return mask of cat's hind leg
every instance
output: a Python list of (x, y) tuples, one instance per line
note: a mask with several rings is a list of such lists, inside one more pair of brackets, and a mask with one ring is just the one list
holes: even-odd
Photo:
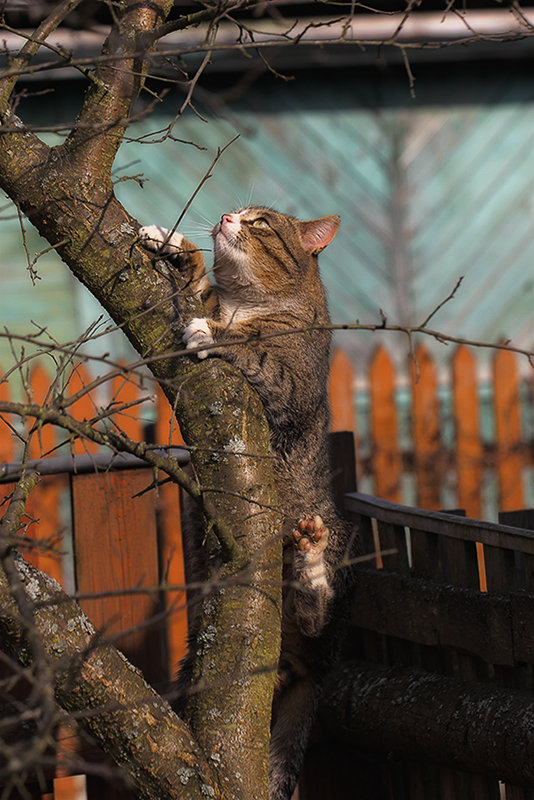
[(317, 701), (317, 690), (311, 676), (294, 678), (289, 684), (281, 689), (273, 708), (275, 720), (271, 735), (269, 759), (269, 800), (290, 800), (298, 781), (315, 713)]
[(325, 557), (325, 552), (328, 544), (329, 532), (319, 515), (302, 517), (293, 531), (293, 540), (295, 545), (294, 558), (294, 576), (298, 584), (295, 594), (295, 608), (301, 631), (308, 636), (318, 636), (326, 624), (330, 615), (330, 607), (334, 594)]

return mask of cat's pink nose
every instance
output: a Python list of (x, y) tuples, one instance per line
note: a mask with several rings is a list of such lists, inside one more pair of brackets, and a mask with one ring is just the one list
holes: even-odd
[(236, 220), (232, 214), (224, 214), (221, 219), (221, 223), (226, 223), (224, 222), (230, 223), (234, 223), (237, 221)]

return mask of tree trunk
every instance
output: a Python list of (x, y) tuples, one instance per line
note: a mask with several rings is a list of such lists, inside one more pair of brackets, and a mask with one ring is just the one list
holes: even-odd
[[(194, 446), (193, 461), (206, 512), (218, 519), (218, 530), (228, 532), (227, 541), (210, 538), (212, 552), (223, 551), (223, 562), (215, 588), (204, 604), (201, 624), (205, 645), (197, 654), (195, 674), (204, 676), (204, 687), (191, 705), (190, 735), (182, 722), (172, 720), (161, 701), (155, 701), (162, 741), (176, 740), (162, 759), (160, 776), (147, 777), (141, 746), (156, 724), (143, 699), (135, 709), (131, 697), (145, 698), (146, 686), (137, 685), (134, 671), (111, 647), (100, 644), (77, 661), (76, 672), (59, 673), (57, 696), (64, 708), (93, 711), (79, 720), (96, 732), (103, 747), (128, 769), (142, 791), (164, 797), (194, 796), (189, 781), (170, 780), (196, 764), (200, 747), (211, 770), (195, 770), (196, 787), (202, 793), (202, 780), (218, 798), (266, 798), (270, 714), (280, 639), (281, 595), (281, 548), (277, 500), (268, 429), (259, 400), (241, 375), (229, 365), (212, 359), (197, 365), (182, 353), (180, 334), (184, 319), (198, 313), (198, 305), (183, 287), (180, 276), (161, 261), (155, 268), (147, 253), (134, 243), (139, 226), (115, 198), (110, 174), (113, 158), (120, 143), (130, 108), (139, 90), (143, 66), (138, 54), (154, 26), (166, 18), (172, 0), (141, 2), (127, 0), (103, 50), (121, 61), (97, 67), (73, 132), (63, 144), (50, 149), (24, 127), (8, 106), (14, 80), (0, 82), (0, 185), (45, 238), (54, 245), (75, 276), (89, 288), (123, 330), (162, 385), (175, 410), (186, 442)], [(84, 623), (76, 622), (74, 642), (63, 638), (67, 618), (81, 619), (75, 606), (64, 604), (39, 609), (39, 614), (57, 616), (63, 636), (50, 635), (49, 618), (39, 628), (51, 659), (57, 642), (63, 653), (85, 653), (93, 632), (87, 634)], [(18, 61), (22, 65), (73, 4), (65, 1), (39, 30)], [(10, 623), (2, 626), (2, 644), (16, 654), (20, 632)], [(24, 566), (22, 574), (37, 583), (46, 596), (46, 579)], [(121, 710), (94, 715), (93, 708), (117, 708)], [(102, 647), (106, 666), (97, 676)], [(118, 690), (116, 676), (133, 694)]]

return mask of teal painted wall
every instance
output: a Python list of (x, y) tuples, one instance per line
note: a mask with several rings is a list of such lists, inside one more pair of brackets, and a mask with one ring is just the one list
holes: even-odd
[[(531, 233), (534, 209), (534, 90), (518, 69), (511, 67), (469, 78), (455, 69), (425, 74), (416, 83), (417, 97), (411, 100), (404, 75), (389, 79), (325, 79), (303, 76), (287, 84), (273, 79), (262, 83), (218, 117), (204, 108), (207, 123), (189, 110), (173, 129), (173, 137), (200, 145), (206, 150), (170, 138), (157, 144), (125, 141), (116, 160), (116, 178), (141, 174), (147, 179), (142, 189), (133, 179), (117, 183), (117, 194), (138, 221), (173, 226), (217, 151), (239, 133), (241, 137), (225, 152), (180, 225), (182, 231), (210, 251), (209, 229), (223, 212), (251, 202), (269, 204), (305, 219), (336, 212), (342, 216), (342, 231), (320, 258), (334, 322), (377, 322), (382, 308), (391, 322), (420, 322), (449, 292), (462, 274), (465, 280), (456, 298), (442, 309), (432, 324), (446, 332), (482, 340), (506, 336), (525, 346), (534, 345), (534, 241)], [(0, 300), (0, 322), (16, 332), (30, 330), (29, 319), (49, 326), (52, 334), (62, 341), (73, 339), (102, 312), (53, 254), (44, 255), (36, 266), (41, 279), (32, 287), (25, 265), (17, 217), (6, 205), (0, 213), (0, 278), (5, 289)], [(165, 101), (156, 114), (130, 128), (130, 140), (165, 128), (183, 100), (181, 96)], [(378, 342), (378, 335), (345, 333), (339, 339), (360, 364)], [(406, 342), (389, 339), (401, 361), (406, 355)], [(38, 251), (47, 247), (28, 231), (29, 250)], [(119, 336), (110, 345), (118, 355), (128, 352)], [(75, 107), (67, 93), (57, 117)], [(10, 359), (5, 342), (0, 345), (0, 364)], [(447, 359), (450, 352), (438, 346), (437, 357)], [(34, 119), (46, 113), (33, 102)]]

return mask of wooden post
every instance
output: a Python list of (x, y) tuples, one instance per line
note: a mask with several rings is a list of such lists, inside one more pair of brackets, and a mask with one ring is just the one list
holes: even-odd
[[(480, 433), (478, 388), (476, 362), (468, 348), (460, 345), (452, 358), (452, 374), (453, 412), (455, 424), (456, 445), (457, 501), (459, 507), (465, 509), (467, 516), (478, 519), (482, 518), (482, 495), (483, 451)], [(484, 547), (481, 542), (476, 544), (478, 562), (480, 591), (487, 591), (487, 582)]]

